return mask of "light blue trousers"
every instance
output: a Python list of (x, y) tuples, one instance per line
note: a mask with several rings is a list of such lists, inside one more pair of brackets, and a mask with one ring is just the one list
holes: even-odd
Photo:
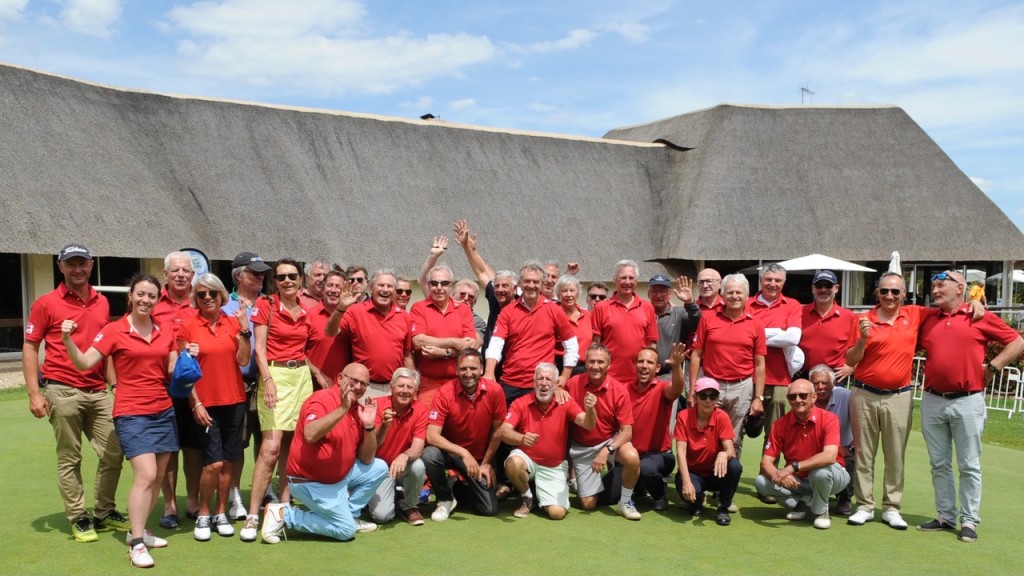
[(980, 458), (982, 445), (981, 440), (986, 417), (984, 394), (977, 394), (955, 399), (947, 399), (925, 392), (921, 402), (922, 430), (929, 454), (936, 509), (939, 519), (951, 525), (957, 525), (957, 492), (952, 470), (953, 450), (955, 444), (959, 477), (959, 519), (961, 524), (976, 525), (980, 522), (980, 505), (982, 493), (982, 482)]
[(285, 508), (284, 518), (286, 526), (300, 531), (322, 535), (343, 541), (352, 539), (356, 532), (356, 519), (374, 494), (377, 487), (388, 474), (388, 467), (381, 459), (375, 459), (369, 464), (365, 464), (357, 459), (352, 469), (341, 481), (335, 484), (325, 484), (314, 482), (289, 483), (292, 495), (310, 509), (307, 511), (291, 506)]

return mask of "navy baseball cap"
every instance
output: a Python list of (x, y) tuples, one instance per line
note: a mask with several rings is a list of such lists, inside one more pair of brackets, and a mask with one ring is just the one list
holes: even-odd
[(812, 281), (812, 285), (817, 283), (820, 281), (827, 281), (833, 284), (833, 285), (838, 284), (838, 280), (836, 276), (833, 271), (827, 270), (822, 270), (817, 272)]

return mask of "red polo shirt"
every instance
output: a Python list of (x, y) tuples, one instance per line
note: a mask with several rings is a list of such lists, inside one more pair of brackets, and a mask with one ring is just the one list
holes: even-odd
[[(909, 385), (912, 375), (913, 358), (917, 349), (919, 330), (925, 318), (937, 315), (937, 309), (926, 308), (914, 305), (902, 305), (892, 325), (878, 321), (878, 306), (866, 313), (872, 323), (862, 361), (855, 368), (854, 377), (876, 388), (888, 390), (899, 389)], [(860, 336), (858, 324), (854, 323), (851, 328), (850, 337), (852, 343), (856, 343)]]
[[(574, 330), (578, 345), (578, 349), (580, 357), (577, 365), (583, 365), (585, 354), (593, 340), (593, 334), (592, 313), (588, 310), (576, 305), (577, 310), (580, 312), (580, 316), (577, 320), (573, 320), (567, 316), (568, 321)], [(564, 354), (562, 343), (558, 342), (556, 345), (556, 356), (563, 356)]]
[[(817, 407), (812, 407), (811, 413), (805, 422), (800, 422), (791, 410), (773, 424), (768, 440), (764, 448), (764, 454), (773, 458), (783, 455), (788, 463), (805, 460), (821, 452), (825, 446), (841, 446), (839, 421), (836, 415)], [(844, 467), (845, 462), (840, 449), (837, 455), (836, 463)], [(810, 471), (801, 469), (796, 475), (805, 479)]]
[(367, 300), (349, 307), (342, 317), (339, 327), (339, 337), (349, 344), (348, 348), (352, 361), (363, 363), (369, 369), (371, 382), (389, 382), (395, 370), (404, 365), (406, 355), (412, 350), (412, 318), (409, 313), (397, 306), (392, 306), (385, 315), (377, 310), (371, 301)]
[(698, 428), (696, 409), (692, 407), (678, 413), (673, 435), (676, 441), (686, 444), (686, 461), (689, 471), (699, 476), (705, 477), (712, 475), (714, 468), (714, 463), (718, 453), (722, 451), (724, 441), (733, 440), (735, 436), (731, 422), (727, 413), (719, 408), (715, 408), (703, 430)]
[(75, 368), (68, 355), (62, 340), (61, 326), (64, 320), (69, 319), (77, 323), (78, 327), (70, 336), (81, 351), (87, 349), (100, 331), (109, 321), (110, 314), (108, 299), (90, 286), (87, 301), (83, 301), (62, 282), (56, 289), (40, 297), (31, 307), (28, 322), (25, 327), (25, 340), (34, 343), (45, 342), (45, 355), (42, 367), (42, 377), (77, 388), (88, 390), (101, 390), (106, 388), (104, 366), (101, 362), (92, 370), (82, 373)]
[(165, 329), (170, 328), (175, 336), (178, 329), (188, 320), (192, 319), (198, 314), (198, 310), (191, 307), (189, 298), (183, 303), (179, 303), (170, 298), (166, 285), (161, 290), (160, 297), (152, 312), (153, 321)]
[[(409, 409), (400, 416), (396, 413), (388, 429), (384, 440), (377, 448), (376, 457), (382, 459), (389, 465), (400, 454), (411, 446), (414, 439), (421, 439), (425, 440), (428, 421), (428, 408), (418, 401), (414, 401)], [(377, 409), (376, 425), (380, 427), (383, 421), (382, 416), (385, 410), (392, 407), (392, 398), (390, 396), (379, 398), (376, 403)]]
[(824, 364), (836, 370), (845, 364), (845, 352), (856, 343), (856, 339), (851, 339), (851, 334), (857, 327), (857, 317), (853, 312), (836, 304), (824, 317), (819, 314), (813, 302), (802, 307), (801, 323), (802, 333), (799, 346), (805, 354), (804, 368), (808, 370), (817, 365)]
[(951, 314), (941, 311), (925, 320), (921, 328), (920, 345), (929, 353), (925, 366), (925, 388), (941, 393), (971, 392), (985, 390), (985, 379), (983, 367), (988, 342), (995, 341), (1007, 346), (1021, 335), (994, 314), (988, 311), (980, 320), (972, 322), (969, 304), (964, 303)]
[(642, 390), (638, 390), (635, 380), (627, 389), (634, 420), (631, 443), (641, 453), (670, 450), (671, 441), (668, 433), (674, 399), (666, 399), (664, 392), (666, 388), (672, 386), (670, 382), (656, 379), (650, 383)]
[[(268, 361), (277, 361), (300, 360), (306, 359), (306, 351), (308, 344), (314, 339), (313, 328), (306, 311), (300, 309), (300, 313), (297, 319), (293, 319), (276, 297), (262, 297), (257, 300), (250, 318), (253, 325), (269, 326), (266, 345)], [(273, 298), (273, 311), (271, 312), (271, 298)]]
[(726, 315), (724, 309), (714, 313), (703, 316), (698, 328), (693, 348), (701, 351), (701, 365), (706, 375), (717, 380), (734, 381), (754, 376), (755, 356), (767, 356), (766, 338), (763, 325), (746, 311), (735, 322)]
[(634, 417), (626, 387), (609, 375), (600, 387), (593, 387), (588, 374), (584, 373), (570, 378), (565, 388), (578, 405), (584, 405), (584, 399), (587, 392), (594, 393), (597, 398), (595, 409), (597, 418), (596, 426), (591, 430), (586, 430), (580, 427), (573, 427), (572, 435), (573, 442), (585, 446), (595, 446), (611, 438), (622, 426), (634, 424)]
[(458, 380), (454, 379), (439, 387), (428, 415), (428, 424), (440, 427), (442, 436), (450, 442), (464, 448), (479, 461), (485, 455), (494, 423), (502, 421), (507, 411), (504, 393), (500, 385), (492, 381), (480, 379), (476, 393), (472, 399), (467, 396)]
[[(592, 317), (594, 335), (601, 338), (601, 342), (611, 351), (611, 366), (608, 375), (620, 381), (628, 381), (635, 377), (635, 362), (637, 353), (646, 346), (656, 344), (659, 339), (657, 317), (652, 304), (636, 294), (628, 307), (619, 300), (614, 292), (609, 298), (596, 304)], [(585, 350), (581, 350), (581, 355), (585, 358)]]
[(187, 321), (178, 329), (177, 340), (186, 344), (195, 343), (199, 345), (199, 353), (197, 360), (202, 371), (202, 377), (195, 385), (195, 391), (200, 401), (207, 407), (232, 405), (244, 402), (246, 398), (240, 367), (237, 361), (238, 342), (237, 337), (241, 329), (236, 318), (222, 313), (213, 325), (205, 318), (200, 315)]
[(317, 442), (309, 443), (304, 439), (304, 429), (308, 423), (325, 416), (342, 405), (339, 387), (333, 386), (315, 392), (306, 400), (301, 408), (292, 440), (286, 469), (289, 476), (295, 476), (325, 484), (335, 484), (341, 481), (353, 467), (357, 457), (357, 451), (363, 439), (364, 431), (354, 405), (328, 433)]
[(309, 312), (313, 307), (322, 302), (322, 299), (316, 298), (309, 293), (308, 289), (304, 288), (300, 291), (298, 300), (301, 307)]
[(103, 356), (113, 358), (114, 368), (118, 378), (113, 410), (113, 417), (132, 415), (149, 415), (159, 413), (171, 407), (172, 403), (167, 391), (169, 354), (177, 349), (173, 330), (162, 330), (155, 322), (150, 341), (145, 340), (131, 327), (127, 315), (105, 326), (95, 338), (92, 344)]
[[(445, 311), (441, 311), (431, 299), (419, 301), (413, 304), (410, 312), (412, 323), (410, 331), (413, 337), (420, 334), (438, 338), (476, 338), (476, 331), (471, 308), (463, 303), (450, 299)], [(450, 359), (433, 359), (416, 354), (416, 364), (421, 374), (433, 379), (450, 379), (456, 376), (454, 353)]]
[(334, 381), (343, 368), (350, 362), (347, 342), (340, 334), (329, 338), (324, 331), (331, 313), (325, 309), (322, 302), (317, 302), (305, 310), (312, 328), (312, 336), (307, 350), (307, 354), (310, 362), (332, 381)]
[(566, 449), (569, 429), (579, 414), (583, 412), (579, 405), (573, 400), (560, 404), (552, 399), (543, 412), (537, 403), (535, 394), (531, 393), (516, 399), (509, 408), (505, 421), (513, 426), (515, 430), (521, 433), (534, 433), (538, 435), (537, 441), (531, 446), (520, 445), (515, 447), (524, 452), (535, 464), (547, 467), (558, 467), (566, 458)]
[(504, 307), (499, 314), (493, 336), (504, 339), (502, 374), (501, 380), (504, 384), (520, 388), (532, 388), (534, 371), (540, 362), (554, 363), (556, 344), (575, 336), (575, 332), (566, 315), (557, 303), (541, 296), (537, 304), (532, 310), (528, 309), (522, 298)]
[(720, 295), (716, 295), (714, 302), (709, 306), (704, 303), (698, 296), (697, 300), (702, 316), (707, 312), (716, 312), (725, 308), (725, 304), (724, 300)]
[[(760, 301), (757, 296), (748, 299), (747, 305), (754, 318), (760, 321), (765, 328), (779, 328), (784, 330), (793, 327), (801, 328), (801, 305), (795, 300), (790, 299), (781, 295), (769, 306)], [(766, 385), (788, 385), (791, 381), (787, 362), (782, 348), (768, 346), (766, 360)]]

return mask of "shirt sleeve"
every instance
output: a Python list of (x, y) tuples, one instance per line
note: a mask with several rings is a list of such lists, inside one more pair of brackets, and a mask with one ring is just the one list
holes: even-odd
[(107, 325), (99, 332), (90, 346), (95, 348), (104, 356), (110, 356), (116, 348), (116, 342), (118, 333), (117, 328), (117, 322)]
[(33, 303), (31, 307), (28, 322), (26, 326), (24, 340), (34, 343), (38, 343), (43, 341), (49, 328), (49, 314), (44, 301), (42, 298)]
[(250, 320), (253, 325), (259, 325), (268, 326), (270, 319), (270, 302), (268, 298), (261, 298), (263, 297), (257, 299), (256, 303), (250, 316)]
[(660, 336), (658, 329), (657, 316), (654, 310), (653, 305), (645, 301), (644, 309), (646, 310), (647, 322), (645, 337), (645, 344), (655, 343), (659, 340)]

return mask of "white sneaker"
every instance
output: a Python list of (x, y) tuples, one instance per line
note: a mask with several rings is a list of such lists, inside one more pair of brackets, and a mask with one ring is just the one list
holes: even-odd
[(733, 513), (738, 513), (739, 511), (738, 506), (734, 503), (728, 507), (728, 512)]
[(786, 519), (790, 521), (798, 521), (802, 520), (806, 517), (808, 510), (807, 504), (801, 500), (799, 500), (796, 507), (786, 514)]
[(812, 525), (817, 529), (825, 530), (831, 528), (831, 522), (828, 511), (827, 509), (823, 514), (817, 516)]
[(857, 526), (862, 525), (874, 519), (874, 510), (859, 509), (849, 516), (847, 520), (847, 524)]
[(899, 530), (907, 530), (908, 525), (897, 509), (893, 508), (885, 509), (881, 516), (881, 521), (893, 528)]
[(452, 500), (437, 502), (436, 508), (431, 515), (432, 521), (441, 522), (447, 520), (451, 513), (457, 505), (457, 501), (453, 498)]
[(133, 566), (141, 568), (148, 568), (153, 567), (155, 563), (144, 543), (141, 543), (131, 548), (129, 555), (130, 557), (130, 562)]
[(636, 509), (632, 500), (626, 500), (624, 499), (619, 501), (616, 510), (619, 515), (629, 520), (636, 521), (641, 520), (642, 516)]
[(258, 515), (248, 515), (242, 528), (240, 531), (240, 540), (246, 542), (252, 542), (256, 540), (259, 527)]
[[(162, 548), (168, 546), (167, 540), (155, 536), (150, 530), (146, 529), (144, 532), (143, 539), (144, 543), (148, 549)], [(126, 544), (131, 545), (132, 535), (130, 531), (126, 535)]]
[(209, 515), (197, 516), (193, 533), (195, 540), (204, 542), (211, 540), (211, 519)]
[(225, 514), (218, 514), (212, 517), (211, 524), (216, 529), (218, 534), (223, 537), (230, 537), (234, 535), (235, 531)]
[(272, 544), (279, 543), (284, 532), (285, 524), (284, 515), (288, 504), (275, 503), (271, 503), (266, 506), (264, 519), (260, 534), (262, 539), (265, 543)]
[(234, 490), (229, 498), (230, 504), (227, 515), (230, 519), (238, 521), (245, 520), (248, 514), (247, 510), (241, 499), (240, 494)]
[(360, 519), (356, 519), (356, 533), (365, 533), (375, 531), (378, 529), (378, 525), (376, 523), (365, 521)]

